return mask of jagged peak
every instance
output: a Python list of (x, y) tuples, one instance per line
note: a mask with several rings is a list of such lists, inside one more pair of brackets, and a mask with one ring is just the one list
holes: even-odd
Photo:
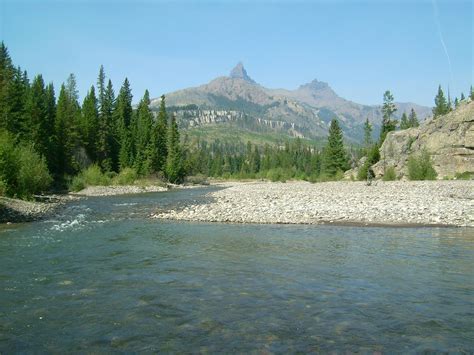
[(328, 84), (327, 82), (319, 81), (316, 79), (315, 79), (309, 83), (304, 84), (299, 87), (302, 88), (309, 88), (315, 90), (319, 90), (326, 89), (328, 88), (332, 90)]
[(247, 72), (244, 67), (242, 62), (239, 62), (232, 70), (230, 73), (230, 77), (232, 78), (236, 78), (245, 80), (246, 81), (254, 84), (256, 83), (253, 79), (248, 76)]

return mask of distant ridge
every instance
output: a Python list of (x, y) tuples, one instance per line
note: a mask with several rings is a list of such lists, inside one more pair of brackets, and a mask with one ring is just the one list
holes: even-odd
[[(330, 121), (334, 118), (338, 119), (347, 139), (354, 142), (362, 142), (364, 121), (368, 118), (374, 127), (374, 139), (378, 134), (382, 117), (381, 106), (362, 105), (342, 98), (325, 82), (315, 79), (293, 90), (265, 88), (254, 81), (248, 74), (242, 62), (238, 62), (228, 76), (219, 77), (201, 86), (172, 92), (166, 95), (167, 106), (172, 107), (176, 114), (182, 128), (192, 130), (215, 130), (220, 127), (224, 127), (228, 130), (236, 126), (254, 134), (272, 134), (279, 137), (298, 137), (316, 140), (326, 137)], [(396, 103), (398, 110), (395, 115), (398, 119), (404, 111), (408, 112), (412, 107), (421, 121), (431, 115), (431, 108), (411, 103)], [(159, 99), (152, 99), (151, 108), (159, 108)], [(192, 106), (196, 110), (188, 110)]]

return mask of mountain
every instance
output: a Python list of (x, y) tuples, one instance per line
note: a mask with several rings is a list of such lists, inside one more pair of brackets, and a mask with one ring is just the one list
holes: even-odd
[[(219, 77), (206, 84), (166, 94), (167, 106), (176, 114), (181, 127), (189, 130), (190, 135), (199, 135), (207, 139), (207, 135), (219, 137), (224, 132), (234, 132), (233, 136), (250, 134), (265, 137), (270, 141), (290, 137), (299, 137), (311, 140), (319, 140), (326, 137), (329, 124), (334, 117), (338, 118), (347, 139), (353, 142), (360, 142), (363, 136), (363, 125), (367, 116), (374, 126), (374, 137), (378, 134), (382, 116), (381, 107), (358, 104), (338, 96), (327, 83), (316, 80), (301, 86), (295, 90), (265, 88), (254, 81), (248, 74), (242, 63), (238, 63), (226, 77)], [(397, 118), (405, 111), (408, 112), (413, 107), (421, 120), (431, 115), (431, 109), (411, 103), (397, 103)], [(159, 106), (159, 99), (153, 99), (150, 106), (156, 110)]]

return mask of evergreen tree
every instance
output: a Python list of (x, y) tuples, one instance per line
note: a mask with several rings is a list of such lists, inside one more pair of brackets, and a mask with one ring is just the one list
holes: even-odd
[[(173, 115), (168, 128), (168, 143), (167, 150), (168, 152), (166, 162), (165, 170), (165, 174), (169, 181), (173, 183), (181, 182), (184, 176), (182, 156), (179, 133), (175, 115)], [(222, 168), (222, 163), (220, 165)]]
[(55, 129), (56, 113), (56, 101), (55, 92), (54, 88), (53, 83), (49, 83), (46, 87), (46, 112), (47, 128), (45, 128), (49, 131), (48, 138), (48, 142), (49, 148), (48, 152), (45, 157), (50, 172), (53, 172), (57, 170), (58, 163), (57, 160), (57, 149), (58, 149), (56, 133)]
[(80, 169), (78, 156), (76, 155), (79, 144), (78, 123), (80, 116), (80, 106), (78, 102), (78, 96), (74, 74), (71, 74), (66, 83), (61, 86), (60, 92), (56, 109), (55, 125), (57, 148), (57, 177), (62, 178), (64, 174), (73, 175)]
[(365, 148), (368, 148), (372, 143), (372, 125), (369, 121), (369, 119), (367, 116), (364, 126), (364, 144)]
[(384, 102), (382, 108), (383, 117), (381, 130), (380, 134), (380, 138), (379, 145), (382, 145), (388, 132), (396, 130), (397, 121), (392, 119), (392, 116), (397, 110), (395, 105), (393, 96), (390, 91), (387, 90), (384, 94), (383, 100)]
[(409, 120), (405, 112), (403, 112), (400, 123), (400, 129), (403, 130), (407, 129), (411, 127)]
[(257, 146), (255, 146), (251, 155), (250, 164), (249, 169), (251, 174), (255, 174), (259, 172), (260, 170), (261, 164), (261, 160), (259, 150)]
[(56, 110), (55, 121), (55, 127), (57, 146), (57, 170), (53, 171), (60, 180), (65, 173), (72, 173), (72, 150), (68, 134), (69, 128), (69, 119), (70, 105), (66, 90), (64, 83), (61, 87)]
[(96, 161), (97, 157), (97, 148), (96, 150), (99, 124), (98, 101), (95, 94), (95, 90), (94, 86), (92, 86), (84, 99), (81, 112), (80, 132), (82, 144), (86, 151), (88, 158), (92, 160), (92, 161)]
[(331, 177), (336, 175), (337, 171), (345, 171), (348, 167), (348, 159), (343, 143), (343, 134), (338, 122), (337, 119), (333, 119), (330, 126), (328, 140), (327, 144), (325, 148), (324, 157), (324, 170), (327, 175)]
[(452, 104), (450, 95), (449, 86), (448, 88), (448, 97), (447, 112), (451, 112), (452, 110)]
[(9, 102), (11, 94), (11, 88), (15, 72), (13, 64), (7, 48), (2, 40), (0, 47), (0, 128), (10, 129), (8, 128), (11, 127), (11, 122), (9, 122), (9, 118), (10, 108)]
[(115, 94), (111, 80), (109, 78), (104, 94), (103, 100), (100, 105), (99, 122), (98, 153), (99, 162), (103, 169), (107, 171), (118, 171), (118, 158), (119, 144), (117, 134), (117, 128), (114, 121), (114, 115), (116, 104)]
[(441, 85), (439, 85), (438, 92), (435, 98), (435, 106), (433, 109), (434, 118), (436, 118), (449, 112), (449, 107), (443, 92)]
[(32, 83), (30, 92), (29, 92), (26, 111), (28, 131), (28, 139), (33, 143), (35, 148), (41, 155), (46, 156), (49, 146), (48, 141), (48, 137), (51, 133), (50, 127), (47, 126), (47, 114), (46, 93), (43, 79), (41, 75), (37, 75), (34, 79)]
[(461, 93), (460, 100), (460, 101), (464, 101), (465, 99), (464, 93)]
[(457, 97), (456, 97), (454, 101), (454, 107), (457, 108), (458, 108), (459, 104), (459, 101)]
[(417, 115), (414, 109), (412, 108), (410, 112), (408, 120), (409, 122), (409, 126), (412, 127), (417, 127), (419, 126), (419, 122), (417, 118)]
[(148, 90), (146, 90), (144, 95), (138, 106), (136, 124), (136, 132), (134, 141), (135, 145), (136, 156), (134, 164), (139, 174), (147, 174), (151, 172), (152, 168), (152, 156), (153, 148), (152, 139), (153, 117), (152, 113), (149, 107), (150, 103), (150, 99)]
[(12, 133), (22, 138), (26, 138), (26, 134), (29, 129), (27, 122), (26, 110), (27, 102), (29, 98), (29, 88), (30, 90), (29, 81), (26, 72), (22, 72), (20, 67), (14, 70), (14, 75), (12, 80), (7, 85), (6, 91), (4, 113), (6, 114), (5, 128)]
[(472, 85), (471, 84), (470, 91), (470, 98), (473, 102), (474, 100), (474, 89)]
[(154, 143), (153, 152), (153, 167), (156, 172), (164, 170), (166, 159), (168, 155), (168, 147), (169, 145), (167, 141), (168, 129), (168, 118), (166, 110), (165, 97), (166, 96), (162, 95), (157, 120), (153, 132), (153, 145)]
[(133, 117), (132, 100), (133, 97), (131, 91), (128, 79), (126, 78), (121, 88), (117, 99), (116, 108), (114, 113), (120, 147), (119, 152), (119, 166), (121, 170), (127, 167), (131, 167), (133, 164), (133, 147), (130, 126)]

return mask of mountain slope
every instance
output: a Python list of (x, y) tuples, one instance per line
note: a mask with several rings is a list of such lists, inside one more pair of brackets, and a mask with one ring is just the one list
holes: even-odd
[[(228, 77), (219, 77), (206, 84), (196, 87), (177, 91), (166, 95), (167, 104), (176, 114), (182, 128), (193, 130), (199, 127), (211, 125), (235, 125), (253, 132), (264, 132), (268, 134), (274, 133), (279, 136), (300, 137), (316, 140), (326, 137), (330, 121), (335, 117), (339, 119), (343, 130), (347, 139), (354, 142), (360, 142), (363, 136), (363, 125), (367, 116), (374, 126), (376, 135), (380, 125), (382, 116), (380, 106), (371, 106), (355, 103), (338, 96), (327, 83), (315, 80), (294, 90), (276, 89), (268, 89), (256, 83), (247, 73), (243, 66), (240, 62), (231, 72)], [(425, 118), (431, 113), (430, 108), (408, 103), (398, 103), (397, 118), (405, 111), (409, 111), (413, 107), (421, 120)], [(156, 110), (159, 105), (159, 99), (154, 99), (150, 105)]]

